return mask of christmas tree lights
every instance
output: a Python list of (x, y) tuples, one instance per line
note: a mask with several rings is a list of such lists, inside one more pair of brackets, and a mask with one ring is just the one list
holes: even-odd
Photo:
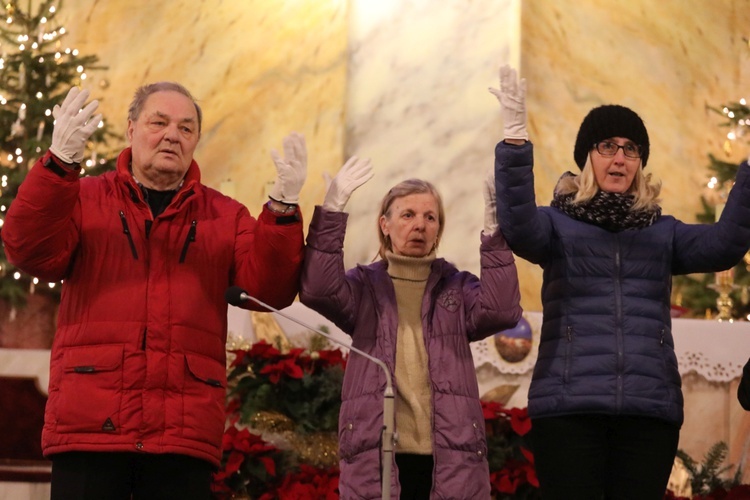
[[(62, 1), (42, 0), (33, 15), (30, 0), (26, 11), (20, 9), (18, 0), (0, 0), (0, 65), (0, 231), (4, 216), (15, 197), (19, 186), (34, 163), (50, 147), (54, 122), (52, 111), (55, 104), (61, 104), (70, 87), (82, 84), (88, 77), (88, 71), (103, 70), (96, 55), (81, 55), (77, 49), (64, 46), (63, 39), (69, 33), (58, 19), (62, 5)], [(9, 264), (4, 253), (0, 251), (0, 298), (15, 304), (24, 301), (26, 294), (43, 291), (57, 296), (61, 287), (59, 283), (42, 283)], [(115, 153), (107, 144), (108, 140), (116, 138), (103, 121), (88, 143), (81, 175), (95, 175), (114, 168)]]
[[(673, 281), (673, 297), (676, 305), (688, 310), (691, 316), (708, 318), (716, 315), (718, 297), (725, 308), (731, 308), (731, 318), (750, 319), (750, 252), (743, 260), (732, 269), (722, 273), (688, 276), (676, 276)], [(701, 196), (702, 212), (695, 215), (699, 223), (712, 223), (717, 221), (736, 177), (740, 164), (731, 160), (737, 147), (745, 147), (743, 156), (747, 157), (747, 146), (750, 142), (750, 109), (747, 98), (743, 97), (736, 101), (732, 101), (717, 107), (708, 106), (707, 108), (721, 116), (723, 121), (718, 124), (719, 128), (727, 128), (722, 148), (725, 159), (713, 154), (708, 154), (711, 176), (707, 184), (709, 196)], [(716, 290), (721, 287), (725, 289), (721, 298)], [(719, 316), (730, 315), (726, 311)], [(748, 39), (743, 40), (750, 47)]]

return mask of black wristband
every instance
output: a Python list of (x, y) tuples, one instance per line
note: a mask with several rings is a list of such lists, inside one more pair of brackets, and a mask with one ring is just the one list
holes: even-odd
[(66, 177), (72, 170), (67, 170), (63, 167), (58, 164), (51, 155), (44, 161), (43, 165), (57, 175), (62, 178)]

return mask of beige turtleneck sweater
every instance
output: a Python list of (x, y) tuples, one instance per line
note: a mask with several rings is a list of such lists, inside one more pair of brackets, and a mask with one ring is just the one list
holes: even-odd
[(397, 381), (397, 390), (395, 410), (396, 428), (398, 435), (396, 453), (432, 454), (431, 393), (428, 366), (428, 357), (422, 330), (421, 309), (426, 283), (430, 273), (431, 264), (435, 259), (434, 252), (423, 258), (402, 256), (387, 252), (388, 272), (393, 281), (398, 309), (398, 329), (397, 333), (395, 377)]

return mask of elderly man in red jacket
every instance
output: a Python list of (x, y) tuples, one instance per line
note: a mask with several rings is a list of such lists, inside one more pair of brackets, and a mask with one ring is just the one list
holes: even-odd
[(224, 425), (226, 312), (224, 290), (234, 284), (278, 309), (289, 305), (296, 295), (303, 252), (303, 229), (297, 199), (307, 174), (303, 136), (295, 133), (284, 139), (284, 156), (272, 152), (278, 176), (269, 201), (255, 219), (242, 204), (202, 184), (193, 154), (201, 135), (202, 111), (186, 88), (176, 83), (160, 82), (139, 88), (129, 109), (127, 136), (131, 145), (119, 154), (116, 170), (96, 177), (78, 176), (86, 142), (100, 121), (95, 100), (85, 105), (90, 93), (73, 88), (53, 113), (56, 120), (50, 150), (36, 163), (21, 186), (5, 220), (2, 235), (8, 260), (28, 273), (47, 281), (64, 281), (57, 328), (52, 349), (49, 394), (42, 440), (45, 455), (52, 459), (52, 499), (209, 498), (211, 469), (219, 464)]

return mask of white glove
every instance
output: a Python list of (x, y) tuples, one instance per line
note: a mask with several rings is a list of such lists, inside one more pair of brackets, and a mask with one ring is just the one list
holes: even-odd
[(497, 219), (496, 196), (495, 178), (494, 167), (488, 171), (488, 173), (485, 178), (484, 188), (483, 191), (485, 203), (484, 228), (483, 231), (485, 235), (491, 235), (495, 233), (499, 226)]
[(92, 118), (92, 115), (99, 105), (98, 101), (94, 100), (81, 109), (90, 94), (88, 90), (81, 90), (77, 87), (72, 87), (61, 105), (54, 105), (52, 113), (55, 119), (50, 150), (56, 157), (66, 163), (80, 163), (83, 159), (86, 142), (96, 129), (101, 121), (102, 115), (98, 114)]
[(353, 155), (341, 168), (331, 182), (326, 193), (324, 201), (322, 205), (326, 210), (340, 212), (343, 210), (351, 195), (354, 191), (373, 177), (372, 166), (369, 159), (360, 159)]
[(283, 139), (284, 158), (283, 159), (275, 149), (271, 149), (271, 155), (277, 170), (277, 178), (274, 185), (269, 194), (270, 199), (289, 205), (298, 204), (300, 191), (306, 179), (307, 171), (307, 156), (305, 139), (302, 134), (293, 132)]
[(528, 140), (528, 134), (526, 128), (526, 120), (527, 122), (525, 101), (526, 95), (526, 80), (522, 79), (518, 80), (516, 70), (507, 65), (500, 67), (500, 90), (493, 88), (488, 89), (497, 98), (501, 105), (504, 128), (504, 139), (515, 139)]

